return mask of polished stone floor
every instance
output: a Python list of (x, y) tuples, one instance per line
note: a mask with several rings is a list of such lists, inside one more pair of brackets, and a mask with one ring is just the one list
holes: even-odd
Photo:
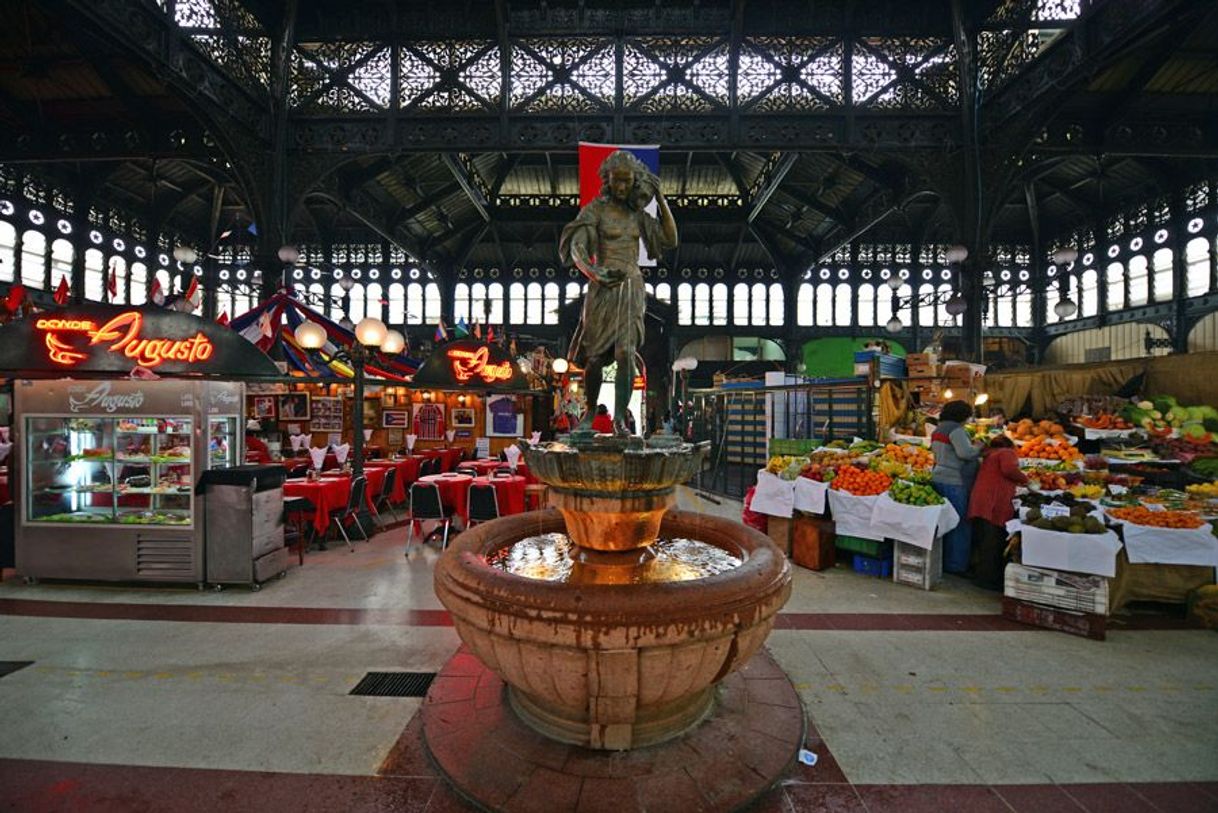
[[(25, 585), (9, 571), (0, 587), (0, 661), (33, 661), (0, 679), (0, 704), (6, 711), (0, 746), (0, 810), (460, 810), (463, 803), (446, 790), (417, 744), (420, 700), (349, 696), (365, 671), (438, 671), (460, 645), (430, 586), (435, 552), (403, 558), (404, 527), (376, 535), (371, 543), (309, 554), (304, 565), (258, 592), (56, 584)], [(1151, 618), (1115, 624), (1104, 643), (1016, 625), (1001, 618), (997, 596), (950, 578), (935, 592), (923, 592), (838, 569), (819, 574), (796, 568), (793, 596), (769, 641), (769, 650), (799, 691), (810, 721), (809, 744), (822, 758), (816, 766), (795, 768), (783, 785), (756, 802), (756, 810), (1218, 810), (1218, 635)], [(656, 800), (595, 799), (585, 809), (665, 809)], [(686, 490), (681, 506), (738, 517), (739, 504), (711, 504)], [(533, 799), (535, 809), (564, 809), (551, 800)]]

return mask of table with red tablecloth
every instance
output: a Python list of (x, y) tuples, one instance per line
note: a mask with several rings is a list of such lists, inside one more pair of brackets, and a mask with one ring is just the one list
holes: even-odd
[[(389, 470), (396, 470), (396, 474), (393, 489), (390, 496), (392, 502), (398, 504), (406, 501), (409, 484), (418, 479), (419, 460), (408, 459), (392, 461), (388, 460), (366, 462), (364, 468), (366, 473), (376, 469), (382, 472), (382, 479)], [(370, 476), (369, 489), (371, 494), (372, 481)], [(376, 495), (380, 494), (380, 485), (377, 486)]]
[[(365, 496), (365, 501), (370, 511), (374, 507), (375, 501), (381, 490), (387, 468), (374, 468), (370, 469), (366, 467), (363, 473), (367, 479), (367, 486)], [(342, 479), (350, 483), (350, 475), (333, 473), (322, 473), (322, 479)]]
[[(499, 466), (509, 467), (508, 462), (497, 459), (482, 458), (474, 461), (469, 461), (461, 465), (474, 468), (483, 476), (492, 474)], [(539, 482), (531, 473), (526, 463), (522, 459), (518, 461), (514, 474), (524, 477), (527, 484), (533, 484)]]
[(468, 485), (475, 479), (467, 475), (462, 475), (447, 473), (418, 478), (418, 483), (434, 483), (438, 487), (442, 504), (445, 509), (461, 517), (464, 522), (468, 522)]
[(329, 524), (329, 512), (346, 505), (350, 494), (350, 477), (339, 477), (323, 478), (316, 481), (310, 481), (303, 479), (287, 479), (284, 484), (284, 498), (301, 497), (308, 499), (314, 505), (313, 524), (318, 534), (325, 534)]
[(495, 477), (482, 476), (472, 479), (472, 485), (491, 485), (495, 488), (499, 513), (501, 517), (525, 512), (525, 494), (526, 478), (519, 475)]
[(0, 505), (11, 501), (11, 496), (8, 483), (8, 475), (0, 475)]

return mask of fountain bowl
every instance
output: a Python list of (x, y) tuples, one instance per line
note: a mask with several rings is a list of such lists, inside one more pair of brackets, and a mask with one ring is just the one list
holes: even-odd
[(507, 684), (511, 706), (528, 725), (552, 739), (595, 749), (622, 750), (655, 744), (677, 737), (705, 719), (713, 710), (715, 684), (744, 663), (762, 646), (790, 592), (791, 571), (785, 557), (764, 534), (733, 521), (690, 511), (668, 510), (659, 523), (659, 537), (693, 539), (722, 548), (743, 561), (727, 572), (688, 581), (635, 584), (568, 584), (530, 579), (492, 568), (486, 558), (526, 537), (567, 530), (562, 512), (549, 509), (484, 522), (459, 535), (440, 559), (435, 572), (435, 592), (452, 616), (457, 632), (475, 655)]

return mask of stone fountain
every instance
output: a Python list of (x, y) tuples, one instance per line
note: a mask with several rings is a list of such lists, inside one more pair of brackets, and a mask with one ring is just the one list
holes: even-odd
[(713, 713), (715, 685), (759, 650), (790, 592), (790, 570), (784, 556), (765, 535), (734, 521), (673, 509), (676, 488), (700, 468), (706, 446), (670, 442), (647, 447), (641, 440), (599, 436), (581, 442), (528, 447), (524, 453), (531, 471), (549, 486), (553, 509), (498, 519), (460, 534), (436, 566), (435, 590), (469, 649), (506, 683), (511, 709), (532, 728), (550, 738), (593, 749), (622, 750), (660, 743), (680, 735)]

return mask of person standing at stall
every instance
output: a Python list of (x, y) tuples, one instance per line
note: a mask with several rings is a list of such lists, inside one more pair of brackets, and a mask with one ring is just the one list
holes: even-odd
[(967, 519), (969, 504), (969, 493), (981, 449), (969, 439), (964, 425), (972, 415), (972, 407), (964, 401), (954, 400), (945, 405), (940, 413), (938, 425), (931, 436), (935, 463), (932, 473), (932, 485), (939, 494), (952, 504), (960, 518), (959, 524), (944, 536), (944, 571), (961, 574), (969, 570), (971, 551), (971, 527)]
[(1002, 434), (993, 439), (983, 453), (983, 460), (969, 502), (968, 521), (973, 522), (973, 544), (977, 551), (974, 583), (986, 589), (1001, 590), (1003, 586), (1003, 555), (1007, 541), (1006, 523), (1015, 516), (1013, 503), (1016, 487), (1027, 483), (1029, 478), (1020, 471), (1018, 457), (1012, 441)]

